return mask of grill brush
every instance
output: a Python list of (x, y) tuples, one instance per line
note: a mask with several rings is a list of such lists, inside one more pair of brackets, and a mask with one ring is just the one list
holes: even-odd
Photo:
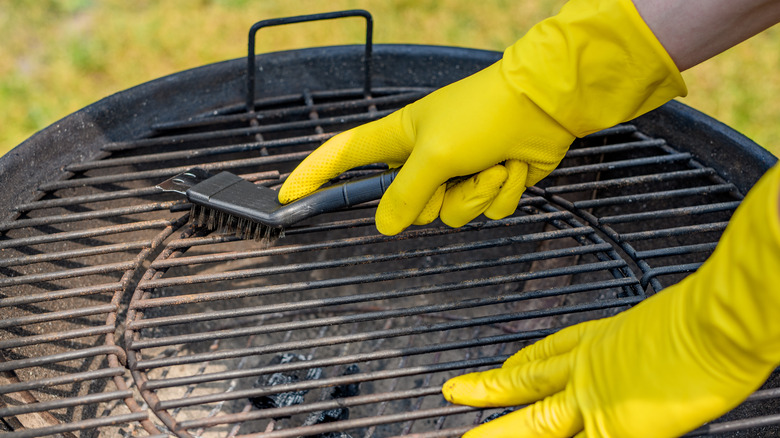
[(245, 239), (264, 240), (274, 239), (283, 236), (285, 228), (303, 220), (323, 213), (330, 212), (375, 200), (380, 199), (397, 174), (398, 169), (393, 169), (367, 177), (354, 179), (325, 187), (303, 198), (285, 205), (281, 204), (278, 200), (276, 191), (264, 186), (254, 184), (234, 174), (224, 171), (215, 175), (201, 168), (193, 168), (161, 183), (157, 187), (167, 192), (175, 192), (186, 196), (191, 203), (190, 222), (197, 226), (204, 226), (211, 230), (221, 230)]

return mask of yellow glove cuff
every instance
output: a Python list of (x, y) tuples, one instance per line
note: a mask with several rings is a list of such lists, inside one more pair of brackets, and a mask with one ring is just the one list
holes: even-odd
[(530, 30), (527, 35), (505, 51), (502, 68), (509, 84), (513, 84), (519, 93), (524, 93), (537, 105), (575, 136), (580, 137), (634, 118), (663, 104), (674, 97), (687, 95), (687, 88), (674, 62), (638, 13), (631, 0), (571, 0), (563, 7), (560, 13), (539, 23)]

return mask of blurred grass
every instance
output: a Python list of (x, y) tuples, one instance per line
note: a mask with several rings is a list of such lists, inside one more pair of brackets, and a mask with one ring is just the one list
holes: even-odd
[[(363, 7), (375, 16), (375, 43), (435, 44), (501, 50), (523, 34), (533, 24), (557, 11), (565, 0), (296, 0), (134, 0), (0, 0), (0, 87), (0, 156), (34, 133), (61, 118), (108, 95), (168, 74), (209, 63), (245, 56), (246, 34), (252, 24), (261, 19)], [(685, 73), (690, 95), (682, 101), (732, 126), (774, 153), (780, 156), (780, 76), (775, 72), (780, 71), (780, 29), (775, 28)], [(363, 25), (356, 20), (299, 25), (263, 30), (258, 37), (258, 52), (295, 48), (361, 42)]]

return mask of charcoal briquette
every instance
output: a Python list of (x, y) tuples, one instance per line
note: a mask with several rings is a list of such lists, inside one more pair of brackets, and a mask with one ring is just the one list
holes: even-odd
[[(322, 368), (311, 368), (309, 369), (300, 369), (274, 373), (269, 375), (261, 375), (253, 386), (257, 388), (270, 387), (303, 381), (321, 379), (322, 373)], [(254, 406), (259, 409), (264, 409), (286, 407), (297, 405), (303, 403), (308, 390), (300, 390), (253, 397), (248, 398)], [(304, 361), (308, 360), (305, 356), (287, 353), (276, 356), (270, 361), (269, 365), (274, 365), (285, 364)]]

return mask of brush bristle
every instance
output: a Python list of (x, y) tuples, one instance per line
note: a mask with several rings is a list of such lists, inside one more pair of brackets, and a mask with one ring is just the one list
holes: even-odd
[(196, 227), (204, 227), (211, 231), (216, 231), (223, 234), (233, 234), (239, 238), (249, 240), (251, 239), (260, 242), (269, 242), (284, 237), (284, 228), (271, 227), (248, 219), (238, 217), (231, 214), (196, 204), (192, 204), (190, 214), (190, 218), (189, 222)]

